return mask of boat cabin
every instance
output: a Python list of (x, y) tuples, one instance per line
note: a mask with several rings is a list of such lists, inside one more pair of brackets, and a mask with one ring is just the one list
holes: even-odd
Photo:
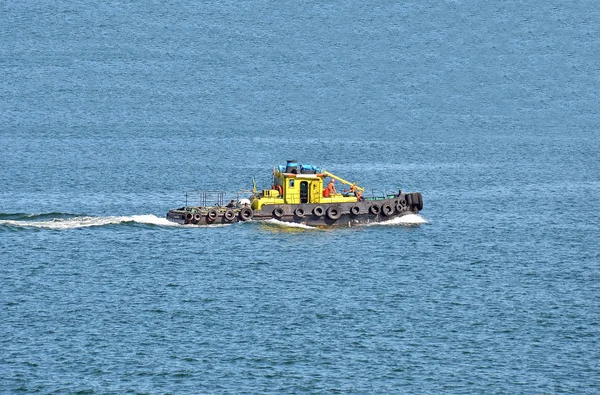
[(323, 197), (324, 183), (324, 179), (330, 177), (348, 185), (353, 185), (359, 190), (364, 190), (338, 177), (326, 171), (311, 165), (300, 165), (295, 161), (288, 161), (286, 165), (281, 165), (273, 170), (273, 184), (271, 189), (264, 190), (260, 193), (256, 193), (253, 197), (251, 206), (253, 210), (260, 210), (263, 205), (287, 205), (341, 203), (356, 202), (358, 199), (354, 194), (338, 193), (333, 194), (328, 197)]

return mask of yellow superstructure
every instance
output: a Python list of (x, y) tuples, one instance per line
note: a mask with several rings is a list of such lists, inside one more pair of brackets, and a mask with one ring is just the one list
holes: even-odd
[(278, 170), (274, 170), (273, 177), (274, 183), (272, 189), (264, 190), (260, 193), (254, 195), (251, 206), (253, 210), (260, 210), (263, 205), (308, 204), (323, 204), (357, 202), (357, 197), (353, 195), (337, 193), (329, 197), (323, 197), (324, 182), (324, 178), (331, 177), (347, 185), (354, 185), (356, 189), (363, 191), (363, 189), (336, 176), (325, 171), (317, 174), (304, 174), (288, 173)]

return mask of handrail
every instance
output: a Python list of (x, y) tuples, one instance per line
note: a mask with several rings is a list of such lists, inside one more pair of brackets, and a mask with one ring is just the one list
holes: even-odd
[(232, 200), (239, 201), (241, 197), (244, 197), (248, 195), (250, 191), (243, 190), (236, 192), (229, 192), (213, 190), (199, 190), (195, 191), (185, 191), (185, 207), (194, 206), (209, 207), (224, 206), (226, 201)]

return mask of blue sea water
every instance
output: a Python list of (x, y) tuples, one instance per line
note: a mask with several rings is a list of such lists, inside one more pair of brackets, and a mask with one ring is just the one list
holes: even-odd
[[(0, 3), (0, 393), (353, 393), (510, 393), (600, 393), (600, 62), (600, 4), (596, 1), (491, 1), (357, 2), (171, 1), (85, 3), (45, 0)], [(251, 188), (253, 176), (261, 187), (269, 187), (271, 168), (290, 159), (322, 166), (371, 190), (421, 191), (425, 207), (418, 218), (375, 226), (327, 230), (254, 223), (205, 228), (170, 225), (164, 218), (168, 209), (182, 206), (185, 190)]]

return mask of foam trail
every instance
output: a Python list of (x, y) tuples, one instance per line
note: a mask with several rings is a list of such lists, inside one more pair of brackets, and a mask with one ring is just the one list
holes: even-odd
[(288, 222), (280, 221), (276, 219), (270, 219), (268, 220), (262, 221), (260, 222), (264, 224), (278, 226), (288, 228), (293, 228), (311, 230), (320, 230), (319, 228), (306, 225), (305, 224)]
[[(150, 214), (144, 215), (120, 216), (95, 217), (91, 216), (58, 217), (46, 219), (45, 215), (35, 216), (44, 218), (43, 220), (0, 220), (0, 226), (4, 225), (9, 226), (23, 228), (54, 229), (56, 230), (95, 227), (120, 224), (135, 223), (168, 227), (173, 227), (184, 226), (173, 222), (168, 221), (167, 219)], [(408, 226), (424, 224), (429, 222), (418, 214), (410, 214), (383, 222), (367, 224), (367, 226), (384, 226), (401, 225)], [(268, 226), (273, 226), (290, 229), (321, 230), (320, 228), (297, 223), (284, 222), (274, 219), (264, 221), (260, 221)], [(212, 227), (228, 226), (231, 224), (219, 224), (217, 225), (208, 225)]]
[(5, 225), (24, 228), (55, 229), (72, 229), (102, 226), (134, 222), (135, 223), (163, 226), (179, 226), (179, 225), (169, 221), (165, 218), (161, 218), (154, 215), (134, 215), (132, 216), (114, 216), (102, 217), (84, 216), (68, 218), (54, 218), (49, 220), (35, 221), (13, 220), (0, 220), (0, 225)]
[[(398, 217), (382, 222), (354, 225), (357, 226), (411, 226), (425, 224), (429, 223), (426, 219), (417, 214), (410, 214)], [(276, 219), (269, 219), (261, 222), (269, 226), (276, 226), (284, 228), (291, 228), (311, 230), (324, 230), (324, 229), (303, 224), (286, 222), (280, 221)]]
[(428, 222), (426, 219), (417, 214), (409, 214), (403, 216), (394, 218), (387, 221), (382, 222), (378, 223), (372, 223), (368, 226), (384, 225), (382, 226), (403, 225), (407, 226), (416, 225), (427, 224)]
[(128, 217), (120, 217), (123, 218), (132, 218), (128, 221), (121, 221), (124, 222), (128, 222), (132, 221), (137, 223), (157, 225), (160, 226), (174, 226), (179, 224), (170, 221), (162, 217), (158, 217), (154, 215), (136, 215)]

